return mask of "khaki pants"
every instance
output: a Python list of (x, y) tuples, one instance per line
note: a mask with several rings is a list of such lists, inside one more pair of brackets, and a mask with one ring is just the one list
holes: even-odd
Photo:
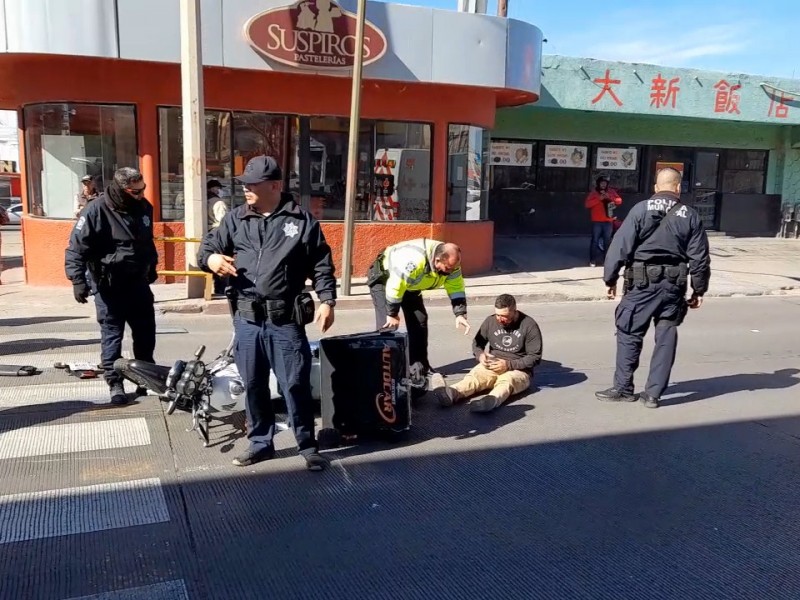
[(463, 399), (469, 398), (479, 393), (489, 391), (491, 396), (497, 398), (499, 405), (507, 400), (511, 395), (520, 393), (528, 389), (531, 381), (530, 375), (521, 371), (514, 370), (498, 375), (479, 363), (460, 381), (451, 387)]

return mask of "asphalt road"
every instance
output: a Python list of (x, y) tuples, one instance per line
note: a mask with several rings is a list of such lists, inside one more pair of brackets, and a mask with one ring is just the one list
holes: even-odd
[[(545, 359), (531, 392), (485, 417), (423, 404), (416, 412), (410, 438), (397, 445), (372, 443), (328, 452), (333, 467), (322, 474), (306, 473), (289, 432), (279, 434), (279, 458), (252, 468), (236, 469), (229, 461), (245, 444), (231, 423), (212, 428), (212, 447), (203, 449), (183, 412), (167, 416), (155, 397), (124, 408), (107, 408), (107, 391), (101, 381), (79, 381), (49, 367), (57, 360), (98, 359), (98, 332), (92, 318), (50, 317), (0, 320), (0, 362), (41, 366), (45, 372), (29, 379), (0, 377), (0, 599), (156, 599), (321, 598), (330, 599), (429, 598), (478, 599), (795, 599), (800, 597), (800, 403), (800, 297), (717, 300), (692, 313), (682, 329), (673, 387), (662, 408), (649, 410), (637, 404), (611, 405), (596, 402), (593, 392), (609, 385), (614, 357), (613, 303), (536, 304), (530, 308), (544, 332)], [(157, 358), (166, 363), (188, 355), (202, 342), (214, 353), (228, 342), (228, 318), (174, 315), (160, 322)], [(469, 340), (455, 330), (448, 310), (432, 309), (432, 361), (456, 376), (471, 365)], [(334, 334), (363, 330), (373, 319), (368, 312), (341, 313)], [(471, 316), (475, 326), (492, 309), (473, 307)], [(648, 337), (639, 384), (643, 383), (653, 336)]]

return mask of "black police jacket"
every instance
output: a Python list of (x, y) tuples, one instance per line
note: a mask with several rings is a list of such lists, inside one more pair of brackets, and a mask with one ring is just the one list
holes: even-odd
[(316, 293), (321, 301), (336, 299), (336, 279), (331, 250), (325, 239), (319, 223), (312, 215), (295, 203), (292, 196), (284, 193), (278, 208), (267, 217), (254, 211), (247, 205), (239, 206), (225, 215), (219, 227), (205, 236), (198, 254), (198, 267), (209, 273), (208, 260), (213, 253), (234, 257), (237, 276), (228, 278), (229, 283), (241, 296), (255, 301), (272, 300), (292, 301), (305, 290), (306, 280), (311, 279)]
[[(616, 285), (621, 267), (636, 262), (659, 264), (688, 264), (693, 292), (701, 297), (708, 290), (710, 275), (710, 256), (708, 238), (698, 213), (689, 206), (681, 205), (671, 215), (666, 214), (681, 200), (677, 194), (669, 192), (659, 192), (649, 199), (638, 203), (632, 208), (614, 237), (608, 251), (604, 267), (604, 282), (610, 287)], [(666, 218), (662, 225), (658, 224)]]
[(133, 283), (154, 281), (158, 256), (153, 237), (152, 207), (147, 201), (129, 198), (124, 202), (120, 197), (120, 189), (115, 194), (111, 186), (96, 199), (86, 205), (72, 231), (65, 254), (65, 269), (67, 278), (74, 284), (86, 283), (85, 273), (88, 268), (97, 287), (120, 286)]

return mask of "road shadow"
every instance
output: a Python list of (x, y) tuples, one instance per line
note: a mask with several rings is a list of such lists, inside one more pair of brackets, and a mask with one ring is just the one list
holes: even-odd
[(77, 316), (53, 316), (51, 317), (37, 317), (15, 318), (0, 319), (0, 327), (12, 327), (27, 326), (52, 323), (85, 319), (87, 317)]
[[(787, 389), (800, 383), (800, 378), (796, 377), (800, 373), (800, 369), (791, 368), (778, 370), (773, 373), (746, 373), (701, 379), (683, 381), (669, 387), (667, 391), (669, 397), (663, 398), (659, 404), (666, 406), (685, 404), (709, 399), (739, 392)], [(670, 397), (676, 394), (683, 394), (678, 397)]]
[[(544, 388), (558, 389), (580, 384), (587, 381), (588, 377), (583, 373), (556, 361), (544, 360), (535, 368), (530, 391), (534, 392)], [(439, 371), (446, 376), (453, 375), (464, 375), (477, 364), (474, 358), (470, 358), (451, 363), (440, 367)]]
[(40, 338), (38, 339), (18, 340), (0, 343), (0, 355), (8, 355), (29, 354), (47, 350), (51, 350), (69, 347), (98, 345), (100, 343), (100, 339), (80, 340), (73, 340), (58, 338)]
[[(147, 513), (163, 511), (161, 523), (151, 517), (136, 524), (127, 514), (144, 510), (118, 489), (99, 486), (42, 493), (20, 493), (19, 477), (53, 476), (45, 461), (6, 461), (4, 477), (18, 485), (4, 499), (4, 556), (0, 564), (0, 597), (29, 599), (34, 581), (38, 597), (62, 598), (123, 596), (115, 592), (133, 577), (139, 586), (182, 580), (190, 598), (262, 598), (266, 588), (274, 598), (395, 598), (523, 599), (746, 598), (797, 600), (800, 587), (797, 490), (800, 485), (796, 438), (763, 432), (798, 432), (800, 421), (796, 416), (752, 422), (747, 421), (579, 437), (565, 431), (477, 445), (443, 445), (413, 452), (392, 452), (336, 462), (324, 473), (308, 473), (297, 455), (240, 469), (230, 466), (141, 483), (153, 491)], [(82, 459), (65, 456), (56, 481), (69, 486), (69, 470)], [(130, 461), (120, 466), (139, 465), (139, 455), (129, 450)], [(482, 557), (492, 557), (489, 569), (478, 565)], [(47, 480), (35, 488), (24, 481), (25, 489), (46, 489)], [(276, 573), (299, 573), (303, 576), (276, 577)], [(114, 521), (104, 515), (118, 509)]]

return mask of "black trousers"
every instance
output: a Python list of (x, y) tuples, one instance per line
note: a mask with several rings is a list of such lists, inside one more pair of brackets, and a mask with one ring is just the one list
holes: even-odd
[(252, 448), (257, 450), (267, 447), (274, 447), (273, 442), (276, 431), (275, 414), (269, 388), (270, 370), (274, 374), (285, 399), (290, 419), (300, 454), (312, 452), (318, 448), (314, 432), (314, 407), (311, 389), (311, 351), (304, 328), (295, 323), (275, 324), (270, 322), (256, 323), (236, 315), (234, 322), (235, 328), (234, 359), (246, 390), (246, 414), (248, 429), (247, 436)]
[[(409, 361), (412, 365), (419, 361), (427, 372), (431, 369), (428, 357), (428, 315), (423, 301), (422, 292), (418, 291), (405, 291), (401, 303), (401, 308), (406, 323), (409, 345)], [(385, 287), (384, 283), (376, 283), (369, 288), (375, 310), (376, 324), (376, 329), (380, 328), (385, 324), (387, 316)]]
[(655, 345), (651, 361), (649, 376), (645, 388), (646, 393), (656, 399), (660, 399), (668, 385), (677, 350), (678, 334), (677, 328), (683, 321), (689, 309), (685, 298), (686, 288), (663, 278), (661, 281), (650, 283), (643, 288), (634, 287), (623, 296), (615, 312), (617, 344), (616, 367), (614, 379), (614, 386), (619, 392), (634, 394), (634, 374), (638, 367), (644, 339), (652, 321), (655, 325)]
[(104, 376), (109, 386), (118, 383), (122, 383), (123, 379), (113, 368), (113, 363), (122, 356), (122, 344), (126, 324), (130, 327), (132, 335), (133, 354), (136, 359), (153, 363), (156, 340), (156, 328), (154, 308), (154, 297), (149, 285), (145, 282), (133, 284), (100, 289), (94, 296), (97, 320), (101, 329), (101, 362), (104, 369)]

